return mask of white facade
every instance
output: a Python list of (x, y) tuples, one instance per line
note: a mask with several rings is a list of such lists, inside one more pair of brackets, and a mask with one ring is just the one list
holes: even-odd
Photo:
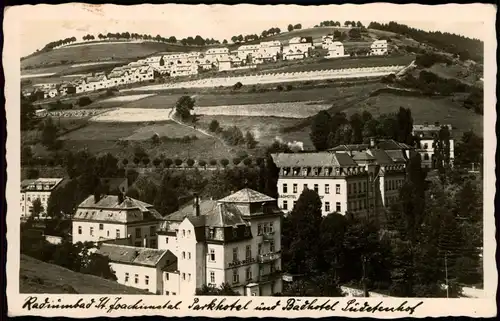
[(371, 48), (371, 55), (386, 55), (388, 52), (388, 44), (386, 40), (375, 40), (372, 44), (370, 50)]
[(345, 56), (344, 45), (340, 42), (336, 41), (338, 42), (332, 42), (332, 43), (328, 45), (327, 50), (328, 48), (328, 53), (325, 58), (338, 58), (343, 57)]
[(212, 48), (205, 51), (205, 59), (213, 63), (217, 62), (221, 60), (227, 60), (229, 55), (229, 49), (225, 47), (220, 47), (222, 48)]
[(453, 164), (454, 156), (454, 141), (451, 135), (452, 126), (448, 124), (442, 125), (438, 123), (435, 124), (414, 125), (412, 134), (419, 139), (419, 146), (417, 146), (417, 150), (421, 157), (421, 163), (423, 168), (436, 168), (435, 149), (435, 138), (438, 134), (443, 125), (450, 131), (449, 150), (450, 163)]
[[(159, 249), (169, 250), (177, 256), (178, 260), (176, 268), (164, 273), (165, 293), (187, 295), (192, 295), (204, 285), (217, 287), (224, 283), (228, 284), (241, 295), (271, 295), (281, 291), (282, 285), (280, 276), (281, 264), (281, 212), (269, 197), (251, 190), (245, 189), (219, 201), (201, 201), (201, 211), (192, 213), (189, 205), (168, 217), (159, 232)], [(253, 195), (246, 202), (240, 197), (248, 191)], [(264, 204), (269, 204), (269, 211), (262, 212)], [(233, 215), (226, 212), (228, 208), (232, 208)], [(234, 214), (235, 209), (243, 214)], [(177, 221), (184, 216), (182, 221)]]
[(25, 180), (21, 182), (21, 199), (20, 203), (21, 209), (21, 218), (25, 219), (31, 215), (33, 210), (33, 202), (37, 199), (39, 199), (43, 208), (42, 212), (39, 216), (40, 219), (46, 218), (48, 201), (51, 194), (53, 190), (59, 186), (63, 179), (61, 178), (41, 178), (33, 180)]
[(327, 35), (322, 37), (322, 48), (325, 49), (329, 49), (330, 45), (334, 42), (334, 36), (332, 35)]

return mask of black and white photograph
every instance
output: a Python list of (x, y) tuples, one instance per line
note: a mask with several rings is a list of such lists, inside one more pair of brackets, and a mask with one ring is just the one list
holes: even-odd
[(452, 312), (450, 299), (462, 299), (453, 309), (471, 316), (494, 316), (497, 279), (494, 232), (495, 156), (495, 7), (486, 5), (412, 6), (390, 4), (301, 6), (217, 5), (72, 5), (14, 7), (7, 9), (5, 27), (13, 26), (5, 39), (6, 78), (8, 202), (8, 300), (16, 314), (67, 315), (64, 304), (73, 305), (72, 310), (96, 305), (92, 315), (127, 315), (131, 313), (205, 315), (219, 308), (232, 316), (263, 316), (295, 311), (295, 316), (330, 315), (362, 312), (401, 313), (402, 317)]

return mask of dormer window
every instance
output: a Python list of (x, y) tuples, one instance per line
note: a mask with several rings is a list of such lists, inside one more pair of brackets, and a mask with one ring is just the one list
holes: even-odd
[(308, 172), (308, 170), (309, 169), (305, 168), (303, 170), (303, 176), (307, 176)]

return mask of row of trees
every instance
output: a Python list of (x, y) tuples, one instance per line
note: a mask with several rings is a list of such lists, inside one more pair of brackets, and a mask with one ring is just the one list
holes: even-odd
[(439, 31), (429, 32), (414, 28), (412, 28), (406, 25), (391, 21), (386, 24), (375, 22), (371, 22), (367, 28), (388, 31), (407, 36), (419, 42), (429, 44), (439, 49), (456, 55), (463, 60), (471, 59), (481, 63), (483, 59), (483, 42), (477, 39), (473, 39), (458, 35)]
[[(342, 25), (340, 21), (336, 21), (330, 20), (331, 21), (326, 20), (321, 22), (319, 23), (321, 24), (314, 26), (317, 27), (341, 27)], [(345, 27), (360, 28), (364, 28), (363, 24), (359, 21), (345, 21), (343, 25)]]
[(397, 114), (384, 114), (375, 119), (368, 111), (364, 111), (362, 114), (356, 113), (347, 118), (346, 114), (342, 112), (338, 112), (333, 115), (326, 111), (320, 111), (313, 119), (311, 126), (310, 138), (317, 150), (321, 151), (342, 144), (354, 144), (367, 143), (371, 137), (381, 137), (390, 138), (403, 143), (413, 144), (412, 130), (413, 122), (410, 109), (401, 107)]
[(302, 29), (302, 25), (300, 23), (298, 24), (294, 24), (296, 25), (290, 24), (288, 25), (287, 30), (290, 32), (294, 30), (298, 30)]
[(43, 47), (40, 51), (42, 51), (42, 52), (51, 50), (54, 48), (64, 45), (72, 43), (77, 41), (76, 37), (72, 36), (74, 37), (70, 37), (62, 39), (55, 41), (50, 42)]

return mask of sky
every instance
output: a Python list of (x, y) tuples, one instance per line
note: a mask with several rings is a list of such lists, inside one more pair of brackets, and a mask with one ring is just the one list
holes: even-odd
[(303, 28), (311, 27), (325, 20), (343, 21), (348, 20), (360, 21), (366, 25), (371, 21), (384, 22), (394, 21), (428, 31), (438, 31), (454, 33), (483, 40), (485, 36), (484, 19), (494, 19), (495, 13), (492, 6), (482, 4), (426, 6), (422, 5), (400, 5), (384, 3), (356, 5), (303, 6), (291, 5), (261, 6), (244, 4), (231, 6), (221, 5), (178, 5), (174, 4), (125, 6), (76, 4), (24, 6), (12, 7), (10, 13), (19, 17), (21, 55), (25, 56), (41, 48), (49, 42), (74, 36), (80, 40), (83, 35), (90, 34), (125, 32), (155, 35), (159, 34), (165, 37), (174, 36), (180, 38), (199, 35), (220, 40), (229, 39), (234, 35), (259, 34), (263, 30), (278, 26), (283, 32), (290, 23), (294, 24), (301, 23)]

